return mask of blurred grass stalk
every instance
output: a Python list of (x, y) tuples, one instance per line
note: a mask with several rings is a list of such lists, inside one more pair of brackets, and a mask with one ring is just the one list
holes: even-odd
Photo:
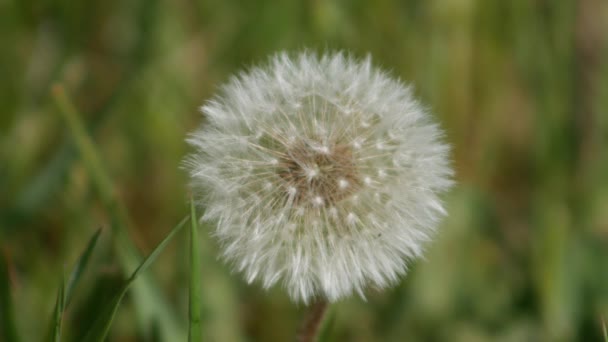
[[(52, 95), (60, 115), (64, 119), (73, 138), (78, 151), (83, 161), (85, 168), (90, 175), (93, 186), (99, 195), (103, 204), (109, 210), (114, 247), (123, 271), (126, 274), (138, 266), (141, 256), (137, 249), (128, 236), (129, 219), (123, 206), (121, 206), (115, 195), (113, 185), (102, 164), (100, 157), (75, 108), (62, 85), (56, 83), (52, 88)], [(185, 331), (180, 325), (174, 312), (160, 292), (150, 275), (142, 275), (142, 279), (134, 283), (133, 299), (140, 329), (144, 332), (151, 332), (153, 324), (157, 324), (163, 341), (185, 341)]]
[(608, 330), (606, 326), (606, 322), (603, 316), (602, 317), (602, 330), (603, 334), (604, 342), (608, 342)]

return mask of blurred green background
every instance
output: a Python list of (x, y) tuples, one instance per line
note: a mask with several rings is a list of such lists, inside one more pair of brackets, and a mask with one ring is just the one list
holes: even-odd
[[(197, 109), (234, 72), (263, 61), (275, 51), (308, 48), (318, 51), (344, 49), (360, 57), (369, 53), (377, 65), (415, 86), (416, 94), (430, 107), (448, 134), (458, 185), (445, 197), (449, 213), (436, 240), (428, 248), (425, 260), (417, 261), (397, 288), (382, 292), (370, 290), (366, 301), (355, 297), (334, 305), (329, 336), (335, 341), (602, 341), (602, 314), (608, 319), (608, 10), (607, 0), (538, 0), (280, 1), (136, 0), (130, 1), (0, 0), (0, 341), (36, 341), (44, 336), (53, 307), (61, 273), (67, 274), (97, 227), (104, 227), (100, 243), (64, 319), (64, 340), (78, 341), (121, 281), (134, 269), (120, 255), (130, 243), (145, 255), (189, 212), (187, 178), (179, 163), (188, 150), (183, 138), (203, 121)], [(305, 308), (291, 303), (280, 288), (264, 292), (259, 285), (250, 286), (216, 259), (216, 244), (205, 232), (201, 233), (203, 288), (203, 329), (207, 341), (291, 341)], [(186, 333), (188, 300), (188, 236), (184, 230), (171, 244), (121, 306), (109, 337), (113, 341), (179, 340)], [(52, 84), (62, 84), (75, 104), (113, 186), (100, 192), (51, 96)], [(118, 224), (114, 213), (119, 211), (129, 217)]]

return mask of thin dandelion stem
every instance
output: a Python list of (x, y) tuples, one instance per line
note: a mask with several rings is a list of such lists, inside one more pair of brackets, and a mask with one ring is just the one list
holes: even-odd
[(321, 324), (326, 313), (328, 308), (328, 302), (325, 300), (319, 300), (313, 304), (309, 307), (305, 317), (301, 328), (299, 333), (297, 337), (297, 342), (312, 342), (317, 340), (318, 335), (320, 331)]

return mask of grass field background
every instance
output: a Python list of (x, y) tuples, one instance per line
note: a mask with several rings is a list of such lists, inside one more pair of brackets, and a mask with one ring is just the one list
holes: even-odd
[[(37, 341), (46, 336), (62, 274), (68, 274), (95, 230), (103, 228), (98, 244), (63, 319), (63, 341), (80, 341), (123, 280), (190, 210), (187, 177), (179, 164), (189, 149), (183, 139), (203, 121), (197, 109), (231, 74), (266, 60), (268, 55), (282, 50), (349, 51), (358, 56), (371, 55), (374, 63), (414, 86), (417, 96), (428, 105), (446, 131), (458, 185), (445, 197), (449, 214), (423, 260), (417, 261), (397, 288), (381, 292), (370, 289), (366, 301), (354, 297), (334, 305), (327, 337), (332, 341), (602, 341), (602, 315), (608, 319), (608, 2), (600, 0), (543, 0), (277, 1), (136, 0), (130, 1), (0, 0), (0, 317), (0, 341)], [(292, 341), (305, 308), (292, 304), (280, 288), (265, 291), (258, 285), (250, 286), (216, 259), (217, 245), (203, 226), (200, 234), (202, 286), (201, 298), (203, 335), (207, 341)], [(188, 335), (189, 234), (182, 230), (136, 283), (121, 305), (109, 335), (111, 341), (178, 341)], [(52, 96), (52, 87), (65, 90), (93, 148), (86, 155)], [(93, 170), (87, 157), (102, 161)]]

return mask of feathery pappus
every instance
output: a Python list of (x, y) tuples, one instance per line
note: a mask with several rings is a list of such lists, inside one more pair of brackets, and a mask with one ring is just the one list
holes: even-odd
[(234, 77), (201, 110), (207, 120), (199, 130), (191, 134), (187, 140), (196, 150), (185, 161), (198, 202), (204, 209), (203, 219), (215, 224), (214, 234), (221, 244), (223, 257), (250, 282), (258, 281), (267, 288), (281, 282), (294, 301), (308, 302), (316, 297), (334, 301), (354, 293), (364, 296), (366, 287), (384, 288), (397, 282), (407, 269), (407, 262), (420, 256), (426, 243), (432, 236), (445, 212), (439, 196), (452, 185), (452, 172), (448, 158), (449, 146), (442, 141), (442, 132), (424, 108), (413, 96), (410, 88), (372, 65), (370, 58), (359, 60), (343, 53), (317, 54), (304, 52), (293, 55), (282, 53), (273, 56), (266, 65), (255, 67)]

